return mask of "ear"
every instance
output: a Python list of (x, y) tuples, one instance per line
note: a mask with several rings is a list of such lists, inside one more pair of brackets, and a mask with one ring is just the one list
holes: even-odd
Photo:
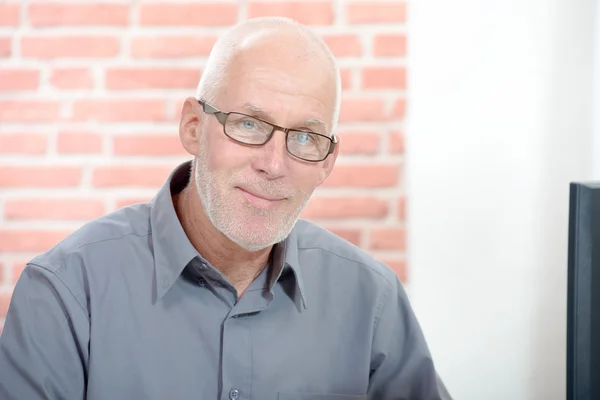
[(332, 171), (338, 156), (340, 149), (340, 139), (336, 134), (337, 143), (335, 148), (333, 152), (323, 161), (321, 167), (320, 165), (321, 171), (321, 175), (317, 186), (320, 186), (329, 176)]
[(201, 128), (204, 116), (202, 109), (202, 107), (195, 98), (190, 97), (185, 100), (182, 108), (179, 126), (179, 135), (183, 148), (190, 154), (196, 156), (198, 152), (198, 142)]

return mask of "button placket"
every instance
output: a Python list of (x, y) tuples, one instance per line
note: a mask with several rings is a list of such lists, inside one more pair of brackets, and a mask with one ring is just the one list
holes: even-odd
[(251, 386), (252, 382), (252, 342), (248, 324), (230, 316), (224, 322), (222, 334), (222, 350), (223, 358), (221, 371), (223, 390), (221, 399), (238, 400), (246, 399), (250, 397)]

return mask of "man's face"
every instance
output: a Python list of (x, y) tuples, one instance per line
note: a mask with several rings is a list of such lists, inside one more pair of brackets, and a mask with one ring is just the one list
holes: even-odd
[[(325, 161), (315, 163), (300, 160), (287, 153), (285, 142), (285, 132), (275, 131), (270, 141), (262, 147), (248, 147), (235, 142), (223, 134), (223, 128), (214, 115), (204, 115), (198, 127), (198, 151), (195, 158), (196, 167), (194, 176), (200, 199), (206, 214), (215, 227), (231, 240), (247, 250), (258, 251), (282, 240), (288, 235), (316, 187), (324, 181), (331, 171), (337, 154), (332, 154)], [(231, 69), (226, 86), (212, 105), (225, 112), (239, 112), (255, 116), (279, 126), (301, 129), (309, 129), (329, 136), (335, 97), (333, 82), (320, 71), (318, 65), (313, 66), (306, 60), (279, 60), (273, 63), (255, 61), (257, 54), (251, 54), (252, 60), (245, 60), (243, 55), (239, 57), (238, 67)], [(306, 119), (324, 120), (327, 124), (326, 129), (315, 125), (307, 126)], [(258, 107), (263, 113), (256, 113)]]

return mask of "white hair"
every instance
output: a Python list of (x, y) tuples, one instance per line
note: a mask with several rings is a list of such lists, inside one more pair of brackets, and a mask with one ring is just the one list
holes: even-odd
[(260, 30), (266, 29), (271, 30), (284, 30), (297, 36), (299, 40), (307, 44), (317, 45), (317, 47), (331, 64), (335, 77), (335, 100), (330, 133), (334, 133), (338, 123), (341, 100), (341, 78), (337, 60), (322, 38), (306, 27), (293, 19), (282, 17), (263, 17), (250, 19), (232, 28), (217, 40), (210, 53), (203, 73), (196, 90), (196, 98), (213, 104), (219, 88), (224, 82), (228, 64), (238, 48), (248, 36)]

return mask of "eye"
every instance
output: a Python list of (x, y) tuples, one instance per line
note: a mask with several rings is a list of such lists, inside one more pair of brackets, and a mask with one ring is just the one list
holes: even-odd
[(306, 133), (302, 133), (298, 132), (296, 135), (296, 139), (300, 144), (304, 144), (310, 141), (311, 137), (310, 134)]
[(247, 120), (242, 120), (240, 123), (243, 129), (250, 130), (256, 129), (256, 122), (251, 120), (245, 119)]

